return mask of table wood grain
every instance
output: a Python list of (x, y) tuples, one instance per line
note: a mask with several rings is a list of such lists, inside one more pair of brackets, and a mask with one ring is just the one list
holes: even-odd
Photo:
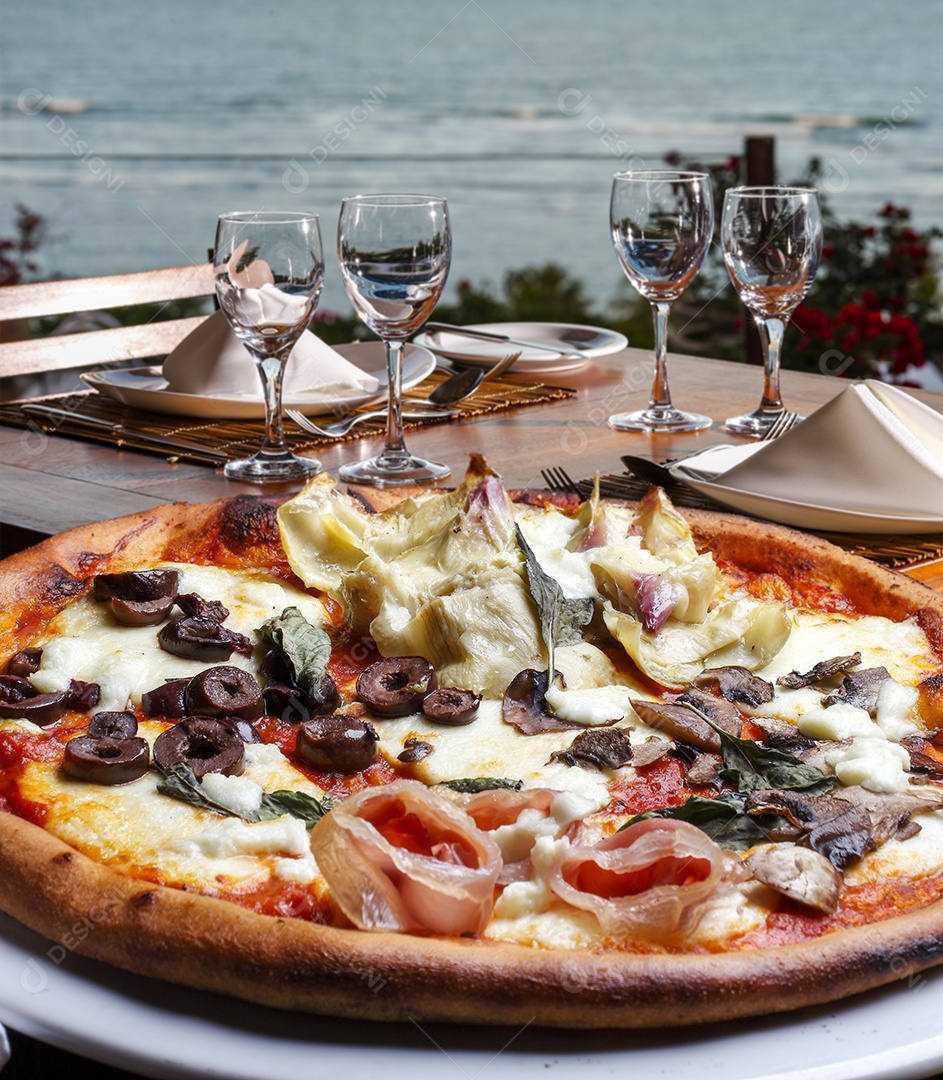
[[(547, 383), (575, 388), (573, 398), (410, 431), (406, 443), (415, 453), (450, 465), (454, 482), (462, 477), (470, 453), (482, 454), (510, 487), (544, 487), (539, 470), (552, 465), (561, 466), (576, 479), (622, 471), (621, 454), (641, 454), (660, 460), (723, 442), (738, 441), (714, 426), (703, 432), (653, 435), (615, 431), (607, 425), (607, 416), (647, 405), (652, 373), (652, 355), (644, 350), (631, 348), (594, 361), (581, 370), (543, 377)], [(68, 528), (178, 500), (193, 503), (262, 490), (256, 485), (232, 482), (210, 466), (169, 462), (160, 456), (134, 450), (121, 450), (72, 437), (45, 434), (0, 426), (0, 485), (3, 495), (0, 517), (4, 548), (11, 550)], [(756, 407), (761, 386), (761, 373), (756, 367), (672, 354), (668, 365), (673, 397), (678, 406), (706, 413), (717, 421)], [(786, 406), (807, 414), (848, 387), (848, 381), (828, 376), (785, 371), (781, 379)], [(341, 464), (377, 453), (383, 443), (381, 437), (368, 437), (353, 443), (340, 443), (317, 452), (325, 468), (335, 473)], [(943, 589), (943, 559), (913, 572), (934, 587)], [(915, 395), (943, 413), (943, 395), (914, 390)], [(295, 492), (297, 485), (267, 485), (265, 491)]]

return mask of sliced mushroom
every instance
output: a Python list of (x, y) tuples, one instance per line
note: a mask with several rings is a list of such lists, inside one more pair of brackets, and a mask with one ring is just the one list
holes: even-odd
[(568, 766), (578, 766), (595, 770), (616, 769), (630, 763), (633, 758), (633, 751), (628, 734), (624, 729), (610, 727), (589, 729), (576, 736), (568, 748), (553, 753), (550, 758), (550, 762), (559, 762)]
[(548, 672), (525, 669), (516, 675), (506, 689), (502, 705), (502, 720), (514, 726), (525, 735), (533, 735), (552, 731), (571, 730), (582, 725), (564, 721), (550, 715), (546, 710), (546, 694), (548, 687)]
[(790, 689), (803, 688), (830, 678), (845, 672), (850, 668), (860, 665), (861, 661), (860, 651), (850, 655), (838, 656), (815, 664), (811, 670), (801, 674), (795, 670), (778, 678), (777, 685)]
[(631, 765), (635, 768), (643, 768), (655, 763), (673, 751), (677, 747), (673, 741), (659, 738), (655, 736), (650, 736), (641, 742), (632, 744), (632, 754)]
[(717, 784), (721, 767), (721, 762), (715, 755), (703, 753), (698, 755), (688, 769), (686, 775), (686, 781), (690, 786), (703, 787)]
[(632, 708), (644, 723), (680, 742), (686, 743), (700, 750), (719, 753), (721, 749), (721, 742), (718, 733), (692, 709), (680, 704), (664, 704), (636, 699), (629, 699)]
[(745, 860), (745, 865), (754, 877), (768, 887), (804, 905), (829, 914), (834, 913), (837, 909), (843, 883), (841, 876), (828, 859), (814, 851), (791, 844), (762, 846)]
[(842, 703), (866, 710), (873, 718), (877, 708), (877, 701), (882, 685), (890, 676), (886, 668), (882, 666), (850, 672), (845, 676), (842, 687), (828, 695), (822, 703), (826, 706)]
[(774, 686), (769, 682), (755, 675), (744, 667), (732, 665), (725, 667), (706, 669), (694, 680), (694, 686), (703, 689), (718, 689), (722, 697), (729, 701), (746, 705), (753, 708), (772, 701), (775, 693)]
[(738, 707), (723, 698), (692, 687), (676, 699), (674, 703), (690, 705), (702, 712), (718, 727), (727, 733), (739, 737), (742, 729), (742, 717)]

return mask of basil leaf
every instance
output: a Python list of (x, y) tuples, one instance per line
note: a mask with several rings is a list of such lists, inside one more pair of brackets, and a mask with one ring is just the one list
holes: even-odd
[(282, 816), (287, 813), (304, 821), (307, 827), (311, 828), (327, 814), (340, 801), (327, 794), (320, 800), (304, 792), (283, 789), (264, 794), (260, 814), (267, 809), (271, 813), (266, 817), (259, 817), (254, 820), (266, 820)]
[(530, 592), (538, 610), (544, 642), (548, 652), (548, 664), (549, 678), (553, 680), (554, 666), (554, 651), (556, 647), (577, 643), (582, 639), (581, 628), (590, 622), (594, 611), (594, 602), (592, 598), (567, 599), (558, 583), (543, 570), (534, 553), (526, 541), (519, 526), (515, 524), (515, 531), (518, 544), (525, 558)]
[(668, 818), (687, 822), (698, 827), (721, 847), (730, 850), (746, 850), (769, 839), (769, 831), (784, 820), (776, 815), (749, 816), (744, 810), (745, 800), (739, 795), (727, 794), (710, 799), (695, 795), (689, 797), (687, 801), (679, 805), (645, 812), (628, 820), (619, 831), (639, 821), (655, 818)]
[(268, 620), (257, 632), (260, 638), (271, 646), (279, 655), (288, 667), (293, 683), (310, 696), (316, 692), (326, 673), (331, 653), (331, 640), (323, 629), (308, 622), (297, 607), (286, 607), (281, 615)]
[(739, 793), (746, 794), (759, 789), (772, 788), (782, 790), (801, 791), (810, 795), (824, 794), (832, 790), (838, 783), (837, 777), (828, 777), (819, 769), (784, 751), (767, 747), (751, 740), (739, 738), (723, 731), (715, 726), (721, 740), (724, 765), (719, 774), (721, 778), (736, 783)]
[(228, 816), (238, 816), (229, 808), (214, 801), (205, 794), (190, 765), (185, 762), (178, 762), (169, 768), (157, 785), (157, 791), (204, 809)]
[(437, 786), (443, 786), (460, 793), (475, 794), (488, 790), (499, 789), (522, 790), (524, 781), (502, 778), (480, 777), (478, 778), (464, 778), (440, 782)]
[(724, 767), (719, 773), (720, 778), (735, 783), (740, 794), (748, 794), (756, 790), (771, 788), (804, 792), (810, 795), (825, 794), (839, 784), (837, 777), (829, 777), (819, 769), (784, 751), (765, 746), (752, 740), (739, 738), (722, 729), (703, 711), (688, 702), (683, 702), (684, 706), (696, 714), (713, 728), (719, 736)]
[(158, 792), (221, 815), (239, 817), (251, 823), (272, 820), (289, 814), (304, 821), (307, 828), (311, 828), (336, 805), (337, 801), (327, 794), (320, 800), (304, 792), (285, 790), (279, 790), (272, 793), (263, 793), (261, 805), (257, 811), (241, 814), (209, 797), (196, 778), (190, 765), (185, 762), (178, 762), (167, 770), (157, 786)]

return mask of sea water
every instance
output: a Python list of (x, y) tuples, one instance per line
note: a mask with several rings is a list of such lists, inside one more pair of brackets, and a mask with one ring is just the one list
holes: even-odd
[(45, 215), (50, 239), (37, 255), (44, 273), (67, 276), (110, 273), (204, 261), (220, 211), (268, 207), (319, 211), (329, 262), (321, 308), (349, 310), (331, 254), (341, 197), (358, 192), (413, 191), (448, 197), (455, 245), (449, 289), (462, 279), (499, 284), (506, 270), (555, 260), (584, 281), (600, 308), (627, 288), (609, 239), (608, 202), (612, 174), (622, 168), (659, 166), (668, 150), (714, 163), (739, 152), (748, 133), (775, 136), (780, 180), (795, 180), (813, 154), (827, 166), (822, 188), (839, 217), (871, 221), (886, 200), (911, 207), (918, 226), (943, 225), (943, 4), (936, 0), (678, 0), (466, 0), (88, 0), (5, 0), (0, 31), (2, 78), (0, 85), (0, 235), (10, 235), (15, 203)]

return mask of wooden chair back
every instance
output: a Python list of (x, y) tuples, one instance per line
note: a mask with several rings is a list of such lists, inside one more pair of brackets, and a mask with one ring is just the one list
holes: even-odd
[(56, 333), (41, 337), (28, 337), (30, 320), (47, 316), (98, 311), (134, 305), (160, 303), (214, 295), (212, 265), (204, 264), (110, 276), (11, 285), (0, 288), (0, 378), (61, 371), (165, 355), (208, 316), (203, 315), (72, 333)]

